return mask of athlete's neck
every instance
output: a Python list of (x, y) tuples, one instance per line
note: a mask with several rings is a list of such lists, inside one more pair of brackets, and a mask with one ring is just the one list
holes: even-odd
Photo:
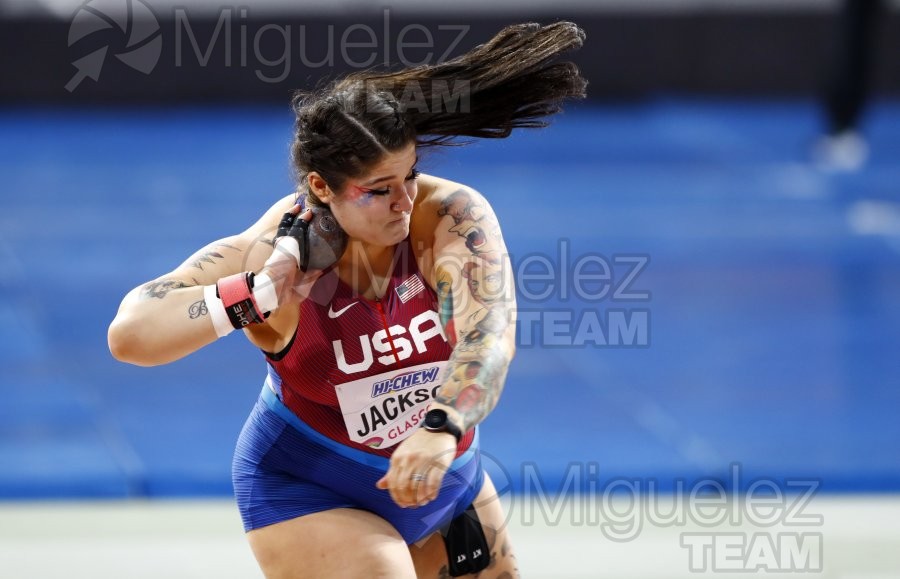
[(363, 294), (374, 294), (377, 298), (383, 294), (385, 281), (392, 274), (395, 246), (377, 246), (365, 243), (359, 240), (351, 239), (337, 266), (340, 277), (358, 293)]

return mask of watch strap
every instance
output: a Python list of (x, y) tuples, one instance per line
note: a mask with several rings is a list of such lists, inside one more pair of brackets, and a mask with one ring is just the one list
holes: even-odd
[[(450, 420), (449, 416), (446, 411), (438, 409), (432, 409), (427, 412), (423, 423), (425, 429), (431, 432), (446, 432), (451, 434), (455, 437), (457, 444), (462, 440), (463, 434), (462, 429)], [(434, 426), (429, 425), (429, 417), (438, 414), (442, 415), (442, 419), (440, 425)]]

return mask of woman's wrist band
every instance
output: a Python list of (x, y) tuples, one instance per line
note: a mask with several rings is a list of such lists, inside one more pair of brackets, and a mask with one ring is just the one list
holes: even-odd
[(221, 279), (214, 285), (204, 287), (204, 296), (218, 337), (222, 337), (235, 329), (264, 322), (270, 312), (277, 308), (277, 295), (271, 278), (265, 274), (258, 276), (251, 272), (242, 272)]
[(231, 333), (235, 328), (231, 324), (221, 299), (217, 295), (217, 287), (214, 283), (213, 285), (204, 286), (204, 300), (218, 338), (223, 337)]

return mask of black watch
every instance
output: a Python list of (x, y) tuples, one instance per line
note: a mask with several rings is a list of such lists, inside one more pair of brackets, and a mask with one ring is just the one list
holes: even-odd
[(452, 434), (456, 439), (458, 444), (461, 440), (463, 434), (462, 430), (449, 419), (447, 412), (441, 409), (432, 409), (427, 412), (422, 426), (426, 431), (433, 432), (446, 432)]

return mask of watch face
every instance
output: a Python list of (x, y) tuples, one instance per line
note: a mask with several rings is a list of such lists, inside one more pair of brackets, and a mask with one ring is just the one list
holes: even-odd
[(425, 425), (429, 428), (441, 428), (445, 426), (447, 421), (447, 415), (445, 411), (437, 409), (427, 412), (425, 419)]

